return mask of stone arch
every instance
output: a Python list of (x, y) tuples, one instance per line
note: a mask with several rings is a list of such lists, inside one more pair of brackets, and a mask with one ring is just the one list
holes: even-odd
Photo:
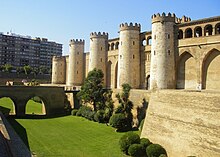
[(116, 51), (119, 47), (119, 42), (116, 42), (115, 47)]
[(115, 44), (113, 43), (111, 43), (111, 50), (114, 50), (115, 46)]
[(183, 39), (183, 30), (180, 29), (178, 32), (178, 39)]
[(106, 85), (107, 88), (111, 88), (112, 83), (111, 79), (112, 81), (112, 76), (111, 78), (112, 74), (111, 72), (112, 70), (112, 62), (109, 60), (107, 63), (107, 72)]
[(202, 36), (202, 28), (200, 26), (196, 26), (198, 27), (195, 27), (194, 32), (194, 37), (198, 37)]
[(191, 28), (187, 28), (185, 31), (185, 38), (192, 38), (192, 29)]
[(108, 44), (108, 52), (110, 49), (110, 44)]
[(114, 88), (117, 88), (118, 76), (118, 61), (115, 66), (115, 71), (114, 84)]
[(179, 56), (179, 59), (177, 73), (177, 88), (180, 89), (196, 89), (197, 83), (196, 63), (196, 61), (194, 57), (189, 52), (185, 51), (184, 53)]
[(204, 32), (205, 36), (209, 36), (212, 35), (213, 29), (212, 25), (210, 24), (206, 25), (204, 28)]
[(147, 42), (145, 38), (141, 40), (143, 41), (141, 42), (142, 46), (146, 46), (147, 44)]
[(148, 37), (147, 38), (147, 45), (151, 45), (152, 43), (152, 37), (150, 36)]
[[(2, 104), (0, 103), (0, 111), (1, 109), (4, 110), (5, 113), (3, 114), (9, 115), (7, 114), (11, 114), (15, 115), (16, 113), (16, 104), (15, 99), (9, 96), (0, 96), (0, 100), (5, 98), (10, 99), (7, 101), (10, 101), (12, 105), (12, 111), (10, 109), (6, 109), (2, 106), (1, 105), (4, 105), (6, 108), (5, 104)], [(10, 108), (11, 108), (11, 106), (6, 106)]]
[(220, 34), (220, 23), (217, 23), (215, 26), (215, 32), (216, 36), (218, 34)]
[(205, 89), (220, 89), (220, 67), (220, 51), (216, 49), (213, 49), (207, 53), (204, 58), (202, 64), (202, 88)]
[(150, 74), (148, 74), (146, 78), (146, 89), (149, 90), (150, 88)]
[(25, 104), (25, 114), (32, 114), (32, 112), (27, 113), (29, 112), (27, 112), (27, 108), (29, 104), (28, 105), (29, 100), (30, 100), (35, 97), (38, 97), (40, 99), (42, 108), (41, 109), (41, 113), (37, 113), (40, 115), (41, 114), (42, 115), (46, 115), (48, 108), (47, 110), (48, 106), (47, 103), (46, 98), (43, 97), (38, 95), (31, 95), (26, 99)]

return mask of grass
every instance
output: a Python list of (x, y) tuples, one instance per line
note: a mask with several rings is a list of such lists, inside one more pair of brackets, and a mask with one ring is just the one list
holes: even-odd
[[(24, 127), (27, 134), (28, 143), (30, 148), (32, 152), (36, 153), (38, 157), (58, 156), (63, 157), (121, 157), (126, 156), (122, 154), (119, 148), (118, 142), (123, 133), (117, 133), (114, 128), (101, 124), (89, 121), (81, 117), (67, 116), (63, 117), (48, 119), (17, 119), (13, 123), (13, 119), (11, 122), (15, 129), (19, 134), (22, 134), (20, 127), (15, 124), (18, 123)], [(23, 134), (23, 138), (26, 139), (26, 138)]]
[(10, 116), (9, 121), (20, 136), (33, 153), (37, 155), (37, 157), (123, 157), (127, 156), (120, 151), (119, 147), (118, 142), (120, 138), (124, 133), (119, 133), (115, 132), (115, 129), (105, 124), (101, 124), (87, 120), (81, 117), (69, 116), (54, 118), (42, 119), (15, 119)]

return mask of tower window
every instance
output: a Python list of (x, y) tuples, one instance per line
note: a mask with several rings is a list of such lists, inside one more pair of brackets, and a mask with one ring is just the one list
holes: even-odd
[(135, 55), (133, 55), (133, 60), (135, 57)]
[(122, 41), (121, 44), (122, 46)]
[(170, 50), (168, 50), (168, 55), (170, 55)]
[(101, 61), (102, 63), (102, 59), (101, 57)]
[(133, 45), (135, 45), (135, 41), (133, 41)]
[(78, 65), (78, 60), (77, 63)]
[(154, 35), (154, 39), (156, 39), (156, 35)]
[(101, 50), (102, 52), (102, 48), (101, 46)]
[(154, 55), (156, 55), (156, 51), (154, 51)]
[(168, 33), (167, 38), (170, 39), (170, 34), (169, 35)]
[(120, 59), (122, 59), (122, 55), (120, 55)]
[(77, 55), (79, 55), (79, 52), (77, 52)]
[(78, 70), (77, 73), (78, 75)]

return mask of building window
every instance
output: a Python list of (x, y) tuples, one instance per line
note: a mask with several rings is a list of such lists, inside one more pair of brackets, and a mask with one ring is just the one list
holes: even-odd
[(168, 55), (170, 55), (170, 50), (168, 50)]
[(121, 44), (122, 46), (122, 41)]
[(156, 55), (156, 51), (154, 51), (154, 55)]
[(102, 59), (101, 57), (101, 61), (102, 63)]
[(135, 59), (135, 55), (133, 55), (133, 59)]
[(168, 33), (167, 38), (170, 39), (170, 34), (169, 35)]
[(154, 39), (156, 40), (156, 35), (154, 35)]
[(120, 59), (122, 59), (122, 55), (120, 55)]
[(133, 41), (133, 45), (135, 45), (135, 41)]
[(77, 73), (78, 75), (78, 70)]
[(102, 48), (101, 46), (101, 50), (102, 52)]
[(79, 52), (77, 52), (77, 55), (79, 55)]

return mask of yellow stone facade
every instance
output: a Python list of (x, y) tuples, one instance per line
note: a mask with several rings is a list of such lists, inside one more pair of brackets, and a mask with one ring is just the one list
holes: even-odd
[[(196, 20), (192, 20), (188, 17), (183, 16), (181, 19), (176, 17), (175, 14), (162, 14), (157, 14), (152, 16), (152, 31), (141, 32), (141, 27), (139, 24), (125, 23), (120, 25), (118, 38), (111, 39), (103, 38), (103, 42), (101, 38), (94, 38), (97, 42), (90, 42), (90, 52), (83, 53), (82, 70), (78, 71), (84, 79), (87, 75), (88, 71), (94, 68), (102, 69), (105, 75), (105, 84), (107, 88), (120, 88), (121, 84), (126, 83), (130, 83), (133, 88), (138, 89), (215, 89), (219, 89), (220, 85), (220, 29), (220, 16)], [(66, 68), (58, 67), (58, 60), (53, 61), (52, 83), (68, 84), (69, 73), (68, 69), (71, 64), (68, 56), (65, 56), (66, 60)], [(56, 69), (63, 70), (62, 73), (66, 75), (65, 80), (58, 75)], [(80, 85), (79, 82), (72, 82), (71, 85)], [(98, 33), (92, 33), (99, 37)], [(100, 37), (103, 36), (100, 32)], [(93, 36), (89, 38), (92, 40)]]

